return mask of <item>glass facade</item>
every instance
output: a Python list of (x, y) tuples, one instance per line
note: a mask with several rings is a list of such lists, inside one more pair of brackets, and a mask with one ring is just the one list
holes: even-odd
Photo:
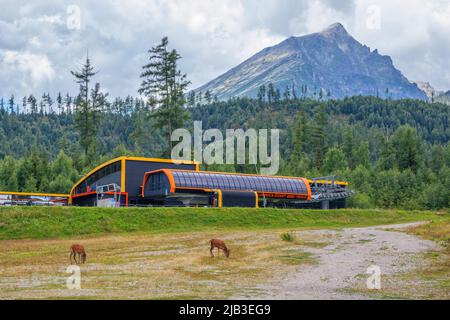
[(246, 175), (241, 175), (214, 173), (198, 172), (176, 171), (171, 171), (173, 175), (176, 188), (192, 188), (232, 190), (244, 190), (265, 192), (297, 194), (307, 194), (308, 191), (304, 181), (300, 179), (283, 177), (256, 176)]
[(105, 184), (114, 183), (120, 185), (121, 162), (119, 161), (108, 165), (100, 169), (88, 177), (77, 186), (74, 195), (79, 194), (91, 191), (95, 191), (96, 183), (101, 185)]

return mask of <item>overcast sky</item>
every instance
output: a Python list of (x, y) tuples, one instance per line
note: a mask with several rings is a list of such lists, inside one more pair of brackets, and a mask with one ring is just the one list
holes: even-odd
[(376, 1), (364, 0), (344, 1), (322, 0), (311, 1), (289, 0), (182, 0), (62, 1), (58, 4), (48, 0), (25, 1), (17, 0), (0, 0), (0, 95), (6, 98), (11, 94), (18, 96), (31, 93), (39, 96), (45, 91), (55, 95), (58, 91), (74, 94), (78, 89), (70, 74), (70, 70), (79, 68), (88, 50), (94, 64), (99, 71), (96, 79), (111, 96), (137, 95), (140, 69), (146, 60), (146, 51), (164, 36), (169, 36), (170, 47), (176, 48), (183, 57), (180, 67), (192, 82), (192, 89), (214, 78), (265, 47), (274, 45), (292, 35), (297, 36), (319, 31), (335, 22), (340, 22), (359, 41), (373, 49), (392, 57), (395, 65), (410, 80), (429, 81), (435, 88), (450, 90), (450, 0), (390, 0)]

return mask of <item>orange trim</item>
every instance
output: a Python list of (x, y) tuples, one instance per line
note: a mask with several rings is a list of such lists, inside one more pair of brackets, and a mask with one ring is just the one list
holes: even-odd
[(303, 178), (303, 180), (307, 188), (307, 200), (310, 201), (311, 199), (311, 190), (309, 181), (307, 179)]
[[(282, 197), (293, 198), (300, 198), (305, 199), (309, 196), (306, 194), (291, 193), (275, 192), (271, 192), (255, 190), (230, 189), (226, 189), (223, 191), (242, 192), (256, 192), (266, 197), (278, 198)], [(207, 188), (191, 187), (176, 187), (177, 190), (199, 190), (207, 192), (212, 189)]]
[[(245, 176), (249, 176), (264, 177), (273, 178), (292, 179), (299, 180), (308, 181), (306, 178), (289, 176), (280, 176), (268, 175), (256, 174), (236, 173), (225, 172), (207, 171), (196, 171), (194, 172), (201, 173), (219, 174), (226, 175)], [(166, 170), (181, 172), (193, 172), (192, 170), (172, 169), (168, 169)]]
[(175, 192), (175, 189), (176, 187), (173, 175), (171, 171), (167, 169), (163, 169), (162, 172), (165, 173), (169, 180), (170, 186), (170, 191), (171, 193)]
[(83, 197), (83, 196), (87, 196), (91, 195), (96, 194), (95, 190), (94, 192), (88, 192), (77, 194), (72, 196), (72, 198)]
[(126, 178), (126, 161), (127, 160), (123, 159), (121, 161), (121, 192), (126, 192), (126, 188), (125, 184)]
[[(153, 171), (147, 172), (144, 174), (143, 181), (141, 188), (141, 196), (144, 197), (145, 197), (145, 186), (147, 182), (149, 176), (152, 174), (160, 172), (164, 173), (167, 177), (169, 181), (170, 187), (170, 193), (174, 193), (176, 188), (176, 186), (174, 180), (173, 175), (170, 169), (158, 169)], [(193, 171), (187, 170), (188, 171), (192, 172)]]

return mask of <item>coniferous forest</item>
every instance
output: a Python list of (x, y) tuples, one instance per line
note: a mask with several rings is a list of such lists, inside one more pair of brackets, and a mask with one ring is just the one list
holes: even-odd
[[(95, 166), (116, 156), (131, 155), (150, 157), (167, 157), (170, 145), (167, 134), (177, 127), (192, 128), (193, 121), (203, 121), (203, 129), (214, 128), (222, 129), (280, 129), (280, 169), (278, 174), (311, 177), (335, 175), (340, 179), (349, 181), (356, 193), (349, 201), (350, 207), (377, 208), (436, 209), (449, 207), (450, 191), (450, 154), (449, 137), (450, 106), (442, 103), (431, 103), (419, 100), (394, 100), (363, 96), (348, 97), (342, 100), (330, 100), (321, 95), (312, 97), (305, 94), (307, 88), (291, 88), (282, 93), (271, 86), (261, 88), (256, 99), (236, 98), (220, 102), (208, 92), (184, 92), (189, 83), (177, 67), (178, 53), (167, 49), (168, 42), (165, 37), (159, 45), (151, 49), (148, 65), (144, 66), (139, 97), (112, 98), (101, 90), (100, 84), (93, 82), (96, 72), (88, 58), (81, 70), (71, 71), (80, 90), (77, 96), (59, 93), (54, 97), (46, 93), (39, 97), (31, 95), (0, 100), (0, 191), (15, 191), (68, 193), (73, 183)], [(210, 165), (207, 169), (253, 173), (258, 169), (251, 165)], [(157, 75), (168, 74), (168, 82), (161, 82)]]

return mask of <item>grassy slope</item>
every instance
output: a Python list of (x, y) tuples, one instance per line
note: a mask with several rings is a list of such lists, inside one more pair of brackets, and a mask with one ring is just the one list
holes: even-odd
[(222, 230), (247, 230), (300, 227), (311, 228), (329, 228), (397, 223), (424, 220), (436, 221), (448, 218), (449, 214), (439, 215), (428, 211), (374, 210), (332, 210), (328, 211), (265, 209), (235, 208), (126, 208), (117, 209), (95, 208), (59, 207), (1, 207), (0, 212), (0, 240), (32, 238), (36, 239), (97, 235), (114, 233), (141, 232), (157, 233)]

